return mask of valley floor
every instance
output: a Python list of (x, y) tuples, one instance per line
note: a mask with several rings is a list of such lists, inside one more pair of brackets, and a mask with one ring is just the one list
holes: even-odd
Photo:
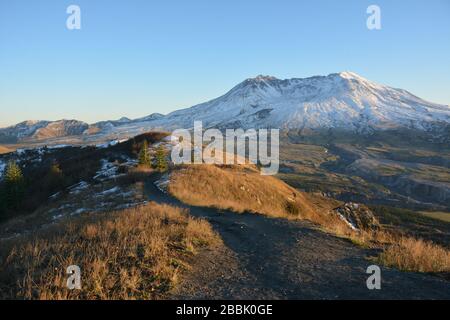
[(366, 272), (367, 266), (374, 264), (370, 260), (377, 252), (356, 246), (348, 240), (339, 238), (321, 231), (309, 222), (303, 221), (294, 221), (251, 214), (238, 214), (228, 211), (186, 205), (159, 190), (150, 180), (146, 185), (146, 190), (149, 200), (188, 208), (193, 216), (206, 218), (212, 225), (224, 241), (224, 246), (217, 249), (206, 249), (192, 260), (192, 268), (185, 276), (183, 281), (172, 293), (171, 298), (196, 299), (450, 299), (450, 282), (440, 278), (424, 274), (403, 272), (393, 269), (382, 267), (381, 282), (382, 290), (367, 290), (366, 280), (369, 276)]

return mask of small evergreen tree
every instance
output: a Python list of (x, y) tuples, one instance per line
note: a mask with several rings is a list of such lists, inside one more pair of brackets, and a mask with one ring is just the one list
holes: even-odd
[(151, 161), (149, 153), (148, 143), (145, 139), (144, 141), (141, 148), (141, 149), (139, 153), (138, 160), (139, 165), (144, 166), (150, 167), (151, 165)]
[(4, 182), (5, 188), (5, 199), (7, 207), (12, 208), (17, 208), (20, 202), (23, 198), (25, 186), (24, 178), (21, 170), (19, 166), (14, 162), (10, 161), (7, 166), (5, 174)]
[(166, 159), (166, 152), (163, 146), (161, 145), (160, 144), (156, 151), (156, 160), (155, 167), (158, 171), (163, 172), (167, 170), (168, 168), (168, 163)]

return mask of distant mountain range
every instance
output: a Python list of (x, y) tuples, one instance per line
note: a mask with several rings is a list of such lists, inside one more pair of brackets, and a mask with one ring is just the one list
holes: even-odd
[(244, 128), (319, 129), (339, 128), (356, 132), (365, 132), (373, 130), (403, 127), (429, 131), (450, 124), (450, 107), (426, 101), (404, 90), (390, 87), (372, 82), (352, 72), (342, 72), (328, 75), (281, 80), (271, 76), (259, 76), (245, 80), (220, 97), (201, 104), (164, 115), (160, 114), (152, 114), (146, 117), (132, 120), (127, 118), (111, 121), (103, 121), (91, 125), (77, 120), (43, 121), (27, 121), (0, 130), (0, 142), (14, 142), (26, 140), (41, 140), (56, 137), (79, 135), (124, 134), (133, 135), (147, 130), (156, 129), (172, 130), (178, 128), (191, 128), (195, 120), (202, 120), (204, 127), (231, 128), (240, 127)]

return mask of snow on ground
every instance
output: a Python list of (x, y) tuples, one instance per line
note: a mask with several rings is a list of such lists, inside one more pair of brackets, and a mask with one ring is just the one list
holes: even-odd
[(114, 178), (118, 176), (117, 171), (118, 173), (118, 166), (114, 163), (112, 163), (105, 159), (101, 159), (101, 167), (99, 171), (97, 171), (95, 177), (94, 175), (94, 179), (101, 181), (103, 181)]
[(16, 149), (15, 153), (19, 156), (21, 156), (30, 149), (19, 148), (17, 149)]
[(3, 174), (6, 168), (6, 163), (4, 163), (1, 159), (0, 161), (0, 179), (2, 179)]
[(120, 188), (116, 186), (117, 187), (110, 188), (112, 189), (105, 190), (101, 192), (96, 194), (98, 196), (103, 196), (112, 194), (117, 193), (121, 190)]
[(52, 199), (53, 200), (57, 198), (61, 195), (61, 192), (58, 192), (54, 194), (49, 197), (49, 199)]
[(432, 129), (436, 122), (450, 123), (450, 108), (446, 105), (441, 105), (425, 101), (404, 90), (390, 87), (372, 82), (352, 72), (343, 72), (322, 76), (317, 76), (301, 79), (297, 78), (284, 80), (261, 76), (240, 83), (222, 96), (207, 102), (185, 109), (178, 110), (162, 117), (117, 125), (114, 129), (115, 133), (135, 135), (151, 129), (161, 129), (170, 130), (182, 128), (191, 129), (194, 121), (202, 121), (204, 127), (233, 128), (238, 122), (242, 128), (341, 128), (357, 132), (369, 132), (374, 127), (381, 129), (399, 126), (411, 127), (428, 130), (429, 125)]
[(58, 149), (70, 147), (74, 147), (72, 145), (64, 144), (59, 144), (61, 145), (57, 145), (47, 146), (48, 149)]
[(80, 208), (78, 209), (72, 213), (71, 212), (71, 216), (78, 215), (83, 213), (87, 211), (88, 210), (84, 208)]
[(339, 218), (347, 224), (352, 230), (357, 231), (358, 229), (353, 223), (345, 218), (341, 213), (337, 212)]
[(122, 159), (126, 162), (122, 163), (123, 166), (127, 166), (130, 167), (134, 166), (138, 164), (138, 160), (129, 158), (127, 157), (122, 157)]
[(120, 143), (120, 140), (114, 140), (104, 143), (95, 145), (96, 148), (101, 148), (99, 149), (107, 148), (111, 146), (114, 146)]
[[(113, 159), (104, 158), (99, 161), (101, 161), (99, 170), (89, 179), (85, 181), (80, 181), (64, 190), (58, 192), (50, 196), (48, 203), (43, 204), (39, 211), (39, 221), (33, 224), (33, 228), (45, 228), (59, 222), (64, 219), (85, 214), (93, 214), (103, 212), (107, 213), (143, 205), (147, 202), (141, 185), (122, 183), (118, 187), (118, 181), (113, 179), (127, 174), (125, 173), (118, 173), (124, 169), (136, 166), (138, 161), (122, 154)], [(53, 148), (65, 146), (61, 145), (50, 148), (44, 147), (20, 150), (14, 157), (18, 162), (27, 161), (35, 162), (35, 159), (39, 159)], [(0, 157), (0, 179), (3, 174), (8, 158)], [(24, 228), (18, 236), (25, 234), (27, 230)], [(113, 144), (120, 143), (120, 139), (112, 142)], [(11, 231), (9, 235), (14, 236)]]
[(78, 183), (70, 187), (69, 186), (70, 194), (78, 194), (83, 190), (87, 189), (89, 186), (88, 182), (82, 181)]
[(164, 193), (167, 193), (167, 189), (170, 182), (170, 175), (168, 174), (164, 174), (160, 179), (154, 182), (155, 186), (161, 191)]
[(171, 145), (176, 145), (180, 143), (180, 138), (176, 136), (170, 135), (162, 139), (165, 142), (169, 143)]

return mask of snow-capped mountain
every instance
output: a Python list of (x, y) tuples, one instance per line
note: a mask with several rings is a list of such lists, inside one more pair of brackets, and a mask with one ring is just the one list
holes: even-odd
[(272, 127), (283, 129), (314, 128), (342, 128), (359, 131), (365, 128), (385, 128), (402, 126), (426, 129), (437, 123), (450, 123), (450, 107), (425, 101), (404, 90), (390, 87), (372, 82), (352, 72), (344, 72), (321, 76), (282, 80), (267, 76), (260, 76), (243, 81), (221, 97), (193, 107), (173, 112), (162, 118), (152, 121), (152, 126), (170, 129), (192, 127), (194, 120), (202, 120), (204, 126), (253, 128)]
[(89, 126), (81, 122), (69, 125), (70, 130), (49, 130), (48, 126), (65, 127), (66, 122), (53, 123), (48, 121), (24, 122), (12, 127), (0, 129), (0, 139), (15, 137), (19, 140), (25, 138), (42, 138), (47, 132), (49, 137), (54, 136), (81, 134), (88, 136), (110, 135), (131, 136), (152, 129), (172, 130), (179, 128), (191, 128), (195, 120), (202, 121), (204, 127), (231, 128), (247, 128), (314, 129), (340, 128), (356, 132), (363, 132), (372, 130), (401, 127), (413, 128), (430, 131), (450, 125), (450, 107), (425, 101), (404, 90), (390, 87), (372, 82), (352, 72), (342, 72), (328, 75), (283, 80), (268, 76), (259, 76), (245, 80), (220, 97), (195, 106), (170, 113), (168, 115), (154, 114), (142, 118), (131, 120), (125, 117), (118, 120), (98, 122)]

